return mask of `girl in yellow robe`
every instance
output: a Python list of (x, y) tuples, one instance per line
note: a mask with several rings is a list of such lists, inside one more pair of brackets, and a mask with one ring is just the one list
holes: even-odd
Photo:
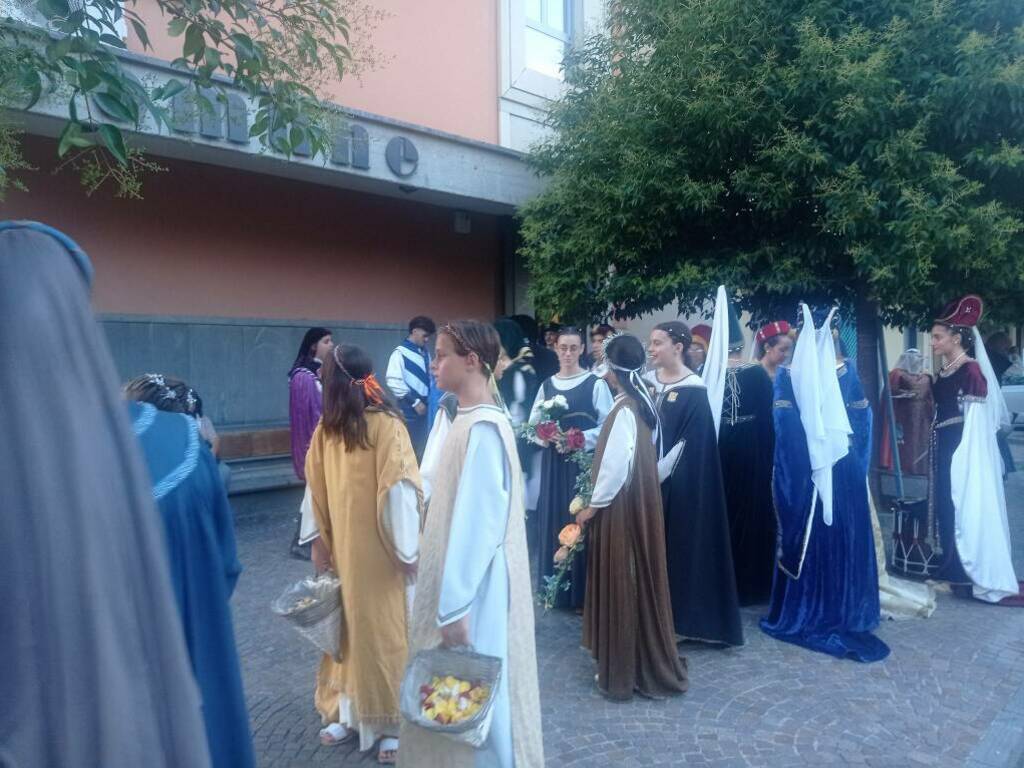
[(318, 673), (315, 703), (327, 728), (320, 732), (323, 744), (336, 744), (358, 736), (361, 750), (369, 750), (379, 738), (378, 762), (394, 763), (398, 749), (399, 691), (408, 652), (408, 615), (418, 555), (419, 514), (423, 499), (415, 454), (398, 409), (373, 376), (371, 358), (359, 346), (337, 345), (324, 363), (324, 403), (322, 419), (313, 436), (306, 460), (306, 476), (320, 535), (315, 556), (337, 573), (341, 584), (344, 624), (340, 663), (324, 654)]

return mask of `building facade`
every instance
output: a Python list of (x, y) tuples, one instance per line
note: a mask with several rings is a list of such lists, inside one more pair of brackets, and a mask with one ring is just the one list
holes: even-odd
[[(305, 329), (313, 324), (332, 328), (336, 339), (367, 346), (381, 370), (411, 316), (490, 318), (527, 307), (525, 272), (517, 261), (514, 210), (543, 187), (524, 161), (524, 152), (544, 134), (544, 108), (562, 87), (558, 65), (565, 48), (602, 20), (602, 0), (380, 0), (384, 15), (372, 35), (379, 66), (327, 87), (342, 116), (330, 157), (312, 158), (300, 149), (291, 159), (262, 148), (247, 133), (256, 107), (241, 93), (227, 88), (227, 104), (199, 110), (187, 94), (175, 99), (171, 132), (144, 121), (133, 138), (164, 169), (145, 178), (142, 200), (114, 199), (109, 189), (85, 196), (72, 169), (53, 174), (66, 103), (45, 97), (30, 113), (18, 115), (26, 130), (25, 152), (36, 171), (24, 175), (29, 192), (12, 191), (0, 210), (1, 217), (44, 221), (71, 235), (89, 253), (96, 267), (94, 302), (106, 330), (123, 379), (154, 370), (185, 379), (201, 393), (209, 415), (222, 433), (225, 455), (240, 463), (239, 489), (262, 487), (285, 477), (287, 443), (287, 372)], [(181, 39), (166, 35), (166, 21), (152, 5), (139, 4), (154, 48), (144, 51), (130, 28), (125, 31), (127, 69), (147, 83), (185, 78), (167, 63), (180, 53)], [(5, 0), (6, 8), (32, 23), (31, 4)]]

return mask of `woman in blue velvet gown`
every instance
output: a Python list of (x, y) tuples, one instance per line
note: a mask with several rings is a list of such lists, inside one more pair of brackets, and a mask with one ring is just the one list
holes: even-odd
[(128, 402), (130, 415), (153, 485), (152, 493), (163, 522), (171, 579), (195, 679), (201, 695), (207, 740), (213, 768), (251, 768), (255, 763), (229, 601), (241, 571), (236, 551), (233, 516), (214, 457), (200, 437), (196, 420), (184, 413), (162, 411), (147, 402)]
[(849, 452), (833, 466), (833, 525), (824, 524), (821, 500), (815, 502), (813, 522), (807, 519), (814, 496), (808, 448), (789, 369), (780, 368), (775, 384), (774, 422), (776, 435), (773, 490), (779, 525), (779, 554), (768, 615), (760, 621), (763, 631), (778, 639), (841, 658), (865, 662), (880, 661), (890, 653), (887, 645), (872, 634), (880, 619), (878, 575), (865, 477), (868, 468), (871, 440), (871, 412), (854, 366), (842, 361), (837, 367), (840, 388), (853, 434)]

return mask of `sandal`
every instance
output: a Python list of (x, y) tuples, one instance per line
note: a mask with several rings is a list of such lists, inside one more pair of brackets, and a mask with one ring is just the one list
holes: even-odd
[(380, 740), (378, 751), (377, 760), (379, 764), (386, 765), (394, 765), (397, 761), (397, 755), (399, 747), (399, 739), (395, 738), (387, 737)]
[(319, 735), (321, 745), (330, 747), (339, 745), (353, 739), (356, 735), (356, 731), (336, 722), (331, 724), (320, 730)]

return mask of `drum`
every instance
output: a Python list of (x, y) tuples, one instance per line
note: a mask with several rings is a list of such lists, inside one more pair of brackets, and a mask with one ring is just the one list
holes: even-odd
[(928, 499), (902, 498), (893, 502), (892, 509), (894, 518), (892, 571), (897, 575), (921, 580), (933, 577), (941, 564), (941, 560), (928, 541)]

